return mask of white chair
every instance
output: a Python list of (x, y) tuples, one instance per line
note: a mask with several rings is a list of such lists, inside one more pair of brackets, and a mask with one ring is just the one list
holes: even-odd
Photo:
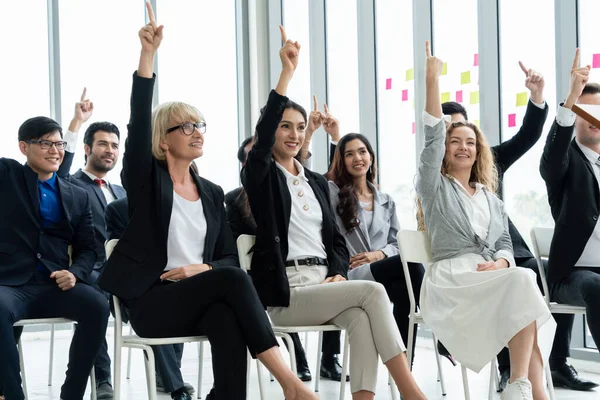
[[(320, 376), (321, 350), (323, 332), (328, 331), (342, 331), (343, 329), (336, 325), (330, 324), (326, 325), (306, 326), (283, 326), (271, 325), (276, 336), (282, 337), (287, 343), (290, 356), (291, 369), (296, 373), (295, 349), (289, 333), (312, 332), (319, 332), (319, 338), (317, 348), (317, 360), (315, 378), (315, 392), (319, 391)], [(237, 245), (241, 268), (247, 272), (250, 270), (252, 258), (252, 248), (255, 242), (255, 236), (251, 235), (241, 235), (237, 240)], [(343, 400), (345, 396), (345, 378), (348, 372), (348, 334), (345, 335), (342, 363), (342, 378), (340, 384), (340, 400)], [(261, 390), (261, 400), (264, 392), (262, 388), (262, 375), (260, 371), (260, 366), (257, 362), (259, 378), (259, 387)]]
[[(544, 293), (544, 297), (551, 313), (562, 314), (585, 314), (585, 307), (562, 304), (550, 301), (550, 293), (548, 287), (543, 261), (543, 259), (548, 259), (554, 231), (552, 228), (545, 228), (533, 227), (530, 233), (533, 247), (533, 251), (537, 262)], [(555, 396), (550, 368), (547, 363), (546, 370), (548, 388), (551, 400), (555, 400)]]
[[(409, 335), (407, 347), (407, 358), (411, 361), (412, 353), (412, 346), (415, 336), (414, 328), (415, 324), (425, 324), (420, 312), (416, 311), (416, 304), (410, 276), (408, 262), (422, 263), (426, 269), (428, 264), (432, 263), (431, 246), (428, 235), (424, 232), (405, 230), (398, 231), (398, 243), (410, 302), (409, 329)], [(495, 397), (494, 393), (498, 386), (498, 377), (496, 373), (496, 358), (494, 357), (491, 362), (490, 380), (489, 391), (488, 395), (490, 400)], [(437, 339), (433, 334), (434, 348), (438, 370), (438, 375), (442, 391), (442, 395), (446, 395), (445, 387), (442, 370), (440, 356), (437, 350)], [(470, 400), (470, 395), (468, 383), (467, 371), (465, 367), (461, 366), (465, 399)]]
[[(52, 386), (53, 365), (54, 349), (55, 324), (64, 323), (74, 324), (75, 323), (71, 320), (63, 318), (42, 318), (38, 319), (22, 319), (13, 324), (14, 327), (22, 327), (32, 325), (43, 325), (47, 324), (51, 325), (50, 351), (49, 362), (49, 369), (48, 386)], [(23, 347), (21, 339), (19, 339), (18, 346), (23, 391), (26, 399), (28, 399), (28, 395), (25, 370)], [(90, 373), (91, 385), (91, 390), (92, 400), (96, 400), (96, 386), (94, 369), (93, 366)]]
[[(175, 337), (167, 338), (143, 338), (136, 335), (123, 335), (122, 330), (122, 320), (120, 302), (117, 296), (113, 296), (115, 315), (115, 345), (114, 368), (114, 400), (120, 400), (121, 372), (121, 353), (123, 347), (140, 349), (144, 351), (146, 356), (145, 361), (148, 396), (150, 400), (157, 400), (155, 374), (155, 357), (151, 346), (160, 345), (167, 345), (197, 342), (201, 344), (208, 339), (204, 336)], [(202, 380), (203, 346), (199, 345), (199, 372), (198, 379), (197, 398), (201, 398)], [(106, 243), (105, 247), (106, 251), (106, 258), (108, 259), (117, 243), (118, 239), (112, 239)]]

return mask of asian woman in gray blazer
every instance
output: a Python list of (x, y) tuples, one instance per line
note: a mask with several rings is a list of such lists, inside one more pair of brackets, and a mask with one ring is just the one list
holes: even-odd
[[(337, 145), (330, 170), (327, 175), (329, 182), (331, 202), (339, 230), (345, 238), (350, 257), (350, 265), (348, 274), (349, 280), (367, 280), (376, 281), (384, 285), (390, 299), (394, 303), (393, 313), (403, 340), (407, 342), (408, 338), (410, 306), (405, 278), (400, 259), (397, 241), (397, 233), (400, 228), (393, 199), (388, 195), (379, 191), (375, 183), (376, 169), (375, 153), (367, 138), (361, 134), (351, 133), (344, 136)], [(412, 284), (416, 300), (420, 295), (420, 289), (424, 271), (422, 264), (409, 263)]]

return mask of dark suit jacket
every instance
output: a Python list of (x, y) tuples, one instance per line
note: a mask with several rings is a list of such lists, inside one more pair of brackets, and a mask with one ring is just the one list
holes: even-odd
[[(288, 231), (291, 209), (291, 198), (284, 175), (278, 168), (272, 158), (272, 148), (275, 142), (275, 133), (283, 113), (287, 98), (271, 91), (264, 113), (256, 128), (256, 139), (241, 174), (242, 182), (249, 198), (251, 209), (257, 225), (256, 240), (250, 273), (258, 293), (264, 306), (289, 306), (290, 292), (285, 267), (288, 251)], [(322, 232), (322, 240), (326, 250), (329, 264), (328, 276), (339, 274), (346, 277), (347, 273), (349, 256), (343, 236), (338, 231), (331, 208), (328, 184), (324, 177), (305, 168), (305, 175), (321, 207), (323, 216)]]
[[(121, 174), (122, 182), (128, 194), (129, 215), (130, 221), (102, 272), (98, 281), (101, 288), (125, 300), (137, 299), (158, 282), (167, 262), (167, 240), (173, 202), (173, 183), (165, 163), (156, 160), (152, 155), (151, 125), (152, 97), (155, 77), (148, 79), (139, 77), (136, 72), (133, 77), (133, 85), (131, 99), (131, 112)], [(204, 243), (197, 243), (204, 246), (203, 260), (214, 268), (225, 266), (239, 266), (236, 248), (225, 214), (223, 191), (220, 187), (196, 175), (190, 167), (190, 172), (200, 194), (207, 225), (207, 235)]]
[[(0, 285), (17, 286), (26, 283), (34, 274), (38, 260), (52, 271), (67, 269), (82, 281), (87, 281), (97, 257), (94, 244), (94, 232), (92, 224), (92, 215), (88, 195), (84, 190), (58, 177), (58, 185), (64, 218), (55, 227), (43, 228), (39, 208), (38, 176), (29, 166), (23, 165), (12, 159), (0, 158), (0, 196), (1, 200), (0, 219)], [(72, 263), (70, 267), (68, 249), (72, 245)]]
[[(104, 265), (106, 259), (105, 254), (104, 244), (108, 237), (106, 232), (104, 216), (107, 203), (104, 195), (102, 191), (94, 181), (80, 169), (75, 174), (71, 175), (69, 173), (74, 157), (74, 153), (66, 152), (64, 158), (58, 172), (59, 176), (84, 189), (88, 194), (90, 201), (92, 211), (96, 242), (95, 250), (99, 256), (94, 266), (94, 270), (101, 270)], [(116, 199), (118, 199), (126, 196), (126, 192), (121, 186), (114, 184), (108, 184), (109, 188)]]
[[(498, 145), (491, 148), (498, 172), (499, 184), (498, 193), (502, 194), (502, 185), (504, 174), (513, 164), (535, 145), (541, 136), (543, 128), (548, 112), (548, 105), (546, 104), (543, 110), (529, 101), (522, 125), (518, 132), (510, 139)], [(512, 239), (514, 258), (532, 258), (534, 257), (523, 238), (509, 218), (509, 233)]]
[(256, 235), (256, 223), (251, 213), (249, 217), (245, 217), (243, 211), (244, 203), (244, 199), (240, 197), (244, 187), (240, 187), (228, 192), (225, 196), (225, 201), (227, 218), (235, 240), (242, 234)]
[(573, 138), (574, 126), (562, 127), (555, 120), (546, 141), (541, 160), (540, 171), (547, 187), (548, 199), (555, 225), (554, 234), (551, 245), (548, 267), (548, 281), (554, 283), (558, 282), (569, 274), (580, 257), (595, 228), (600, 212), (600, 194), (592, 166)]
[(112, 202), (107, 205), (105, 213), (105, 219), (107, 236), (107, 240), (120, 239), (129, 222), (128, 205), (127, 197), (123, 197)]

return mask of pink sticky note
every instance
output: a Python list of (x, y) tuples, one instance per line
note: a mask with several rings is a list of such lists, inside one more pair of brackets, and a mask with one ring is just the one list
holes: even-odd
[(457, 91), (456, 92), (456, 99), (455, 101), (459, 103), (463, 102), (463, 91), (461, 90)]
[(415, 134), (416, 132), (416, 122), (412, 122), (412, 134)]
[(474, 54), (474, 66), (478, 66), (479, 65), (478, 54)]
[(386, 81), (386, 90), (391, 90), (392, 86), (392, 78), (387, 78)]
[(516, 125), (516, 114), (513, 113), (508, 115), (508, 126), (511, 127), (515, 127)]
[(402, 90), (402, 101), (408, 101), (408, 90), (406, 89), (404, 90)]
[(594, 54), (593, 57), (593, 62), (592, 64), (593, 68), (600, 68), (600, 54)]

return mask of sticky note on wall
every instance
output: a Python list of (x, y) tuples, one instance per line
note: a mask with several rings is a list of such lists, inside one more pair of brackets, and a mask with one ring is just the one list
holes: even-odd
[(479, 91), (475, 91), (470, 93), (470, 104), (479, 104)]
[(600, 68), (600, 54), (594, 54), (593, 57), (592, 67), (595, 68)]
[(515, 127), (516, 125), (516, 114), (513, 113), (508, 115), (508, 126), (511, 127)]
[(461, 89), (460, 91), (456, 91), (456, 102), (461, 103), (463, 102), (463, 92)]
[(406, 89), (404, 90), (402, 90), (402, 101), (407, 101), (408, 99), (408, 90)]
[(461, 84), (467, 84), (471, 82), (471, 73), (470, 71), (466, 71), (461, 73)]
[(472, 65), (477, 66), (479, 65), (479, 63), (478, 54), (474, 54), (474, 64)]
[(392, 87), (392, 80), (391, 78), (387, 78), (386, 81), (386, 90), (390, 90)]
[(414, 68), (409, 68), (411, 69), (406, 70), (406, 76), (405, 80), (408, 81), (414, 80)]
[(412, 122), (412, 134), (415, 134), (416, 132), (416, 122)]
[(449, 102), (450, 100), (450, 92), (445, 92), (441, 94), (441, 101), (442, 103)]
[(446, 61), (443, 65), (442, 72), (441, 70), (441, 75), (446, 75), (447, 73), (447, 65)]
[(516, 104), (516, 106), (523, 106), (527, 105), (528, 100), (528, 96), (527, 92), (517, 93)]

